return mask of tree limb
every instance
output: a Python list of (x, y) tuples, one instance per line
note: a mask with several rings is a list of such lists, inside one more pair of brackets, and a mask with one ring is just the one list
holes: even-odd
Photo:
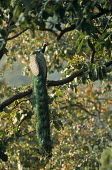
[(30, 28), (28, 27), (26, 28), (17, 34), (11, 37), (7, 38), (7, 41), (11, 40), (17, 37), (23, 33)]
[[(17, 34), (11, 37), (7, 38), (7, 41), (11, 40), (17, 37), (23, 33), (27, 30), (31, 28), (28, 27), (26, 28)], [(39, 30), (42, 31), (47, 31), (53, 33), (57, 38), (58, 36), (58, 34), (54, 31), (51, 29), (46, 28), (43, 30)]]
[[(61, 80), (53, 81), (55, 80), (51, 81), (47, 81), (47, 87), (54, 86), (58, 86), (66, 84), (74, 80), (74, 78), (78, 77), (79, 76), (83, 75), (83, 73), (87, 71), (87, 68), (84, 68), (80, 70), (72, 73), (70, 76)], [(28, 95), (31, 95), (32, 91), (32, 88), (31, 88), (27, 90), (26, 91), (15, 94), (12, 96), (3, 101), (0, 105), (0, 111), (3, 111), (4, 108), (12, 103), (16, 100), (24, 97)], [(107, 62), (105, 64), (107, 68), (109, 66), (112, 65), (112, 61)]]
[[(73, 73), (68, 77), (61, 80), (55, 81), (47, 81), (47, 85), (48, 87), (53, 86), (59, 86), (70, 82), (73, 81), (74, 78), (78, 76), (80, 76), (84, 73), (83, 72), (87, 71), (84, 69), (82, 69)], [(31, 94), (32, 92), (32, 88), (31, 88), (27, 90), (26, 91), (15, 94), (12, 96), (3, 101), (0, 105), (0, 111), (3, 111), (4, 108), (12, 103), (16, 100), (24, 97)]]
[(82, 69), (78, 71), (74, 72), (68, 77), (61, 80), (56, 81), (52, 80), (54, 81), (47, 81), (47, 86), (58, 86), (66, 84), (74, 80), (74, 78), (75, 78), (82, 75), (85, 71), (87, 71), (86, 67), (85, 69)]
[(60, 40), (64, 33), (65, 34), (67, 32), (74, 30), (76, 27), (76, 25), (75, 24), (71, 25), (71, 26), (66, 28), (62, 30), (60, 34), (58, 35), (57, 40)]
[[(59, 41), (63, 35), (67, 32), (74, 30), (76, 27), (76, 25), (74, 24), (72, 25), (71, 26), (66, 28), (62, 30), (60, 34), (58, 35), (57, 40)], [(96, 14), (90, 17), (92, 18), (89, 19), (95, 19), (105, 14), (110, 13), (112, 12), (112, 9), (102, 9), (102, 11), (97, 14)], [(82, 19), (81, 20), (82, 22)], [(80, 24), (80, 23), (79, 22), (79, 24)]]
[(0, 111), (3, 111), (4, 108), (12, 103), (16, 100), (24, 97), (31, 94), (32, 93), (32, 89), (31, 88), (26, 91), (15, 94), (12, 96), (3, 101), (0, 105)]
[[(44, 31), (48, 31), (53, 33), (57, 38), (57, 40), (60, 40), (64, 33), (65, 34), (67, 32), (74, 30), (76, 27), (76, 25), (74, 24), (72, 25), (71, 26), (64, 29), (63, 29), (59, 35), (54, 31), (51, 29), (49, 29), (45, 28)], [(91, 16), (91, 19), (95, 19), (105, 14), (112, 12), (112, 9), (102, 9), (102, 11), (95, 15)], [(13, 36), (8, 38), (7, 41), (11, 40), (17, 37), (23, 33), (30, 28), (28, 27), (26, 28), (17, 34)]]
[[(93, 116), (98, 116), (95, 114), (93, 114), (89, 111), (80, 103), (76, 104), (70, 104), (70, 107), (77, 107), (86, 112), (88, 115)], [(67, 106), (64, 106), (59, 109), (67, 109)]]

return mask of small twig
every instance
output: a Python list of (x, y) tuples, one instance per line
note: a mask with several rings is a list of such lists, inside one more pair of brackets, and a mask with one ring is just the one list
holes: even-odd
[(89, 115), (94, 116), (98, 116), (95, 114), (93, 114), (88, 111), (84, 106), (80, 104), (76, 104), (76, 107), (78, 107), (83, 110)]
[(14, 110), (17, 106), (18, 105), (23, 102), (26, 101), (33, 99), (34, 98), (30, 98), (20, 101), (12, 108), (10, 109)]
[[(10, 140), (14, 139), (14, 137), (8, 137), (4, 139), (4, 144), (7, 144)], [(20, 137), (18, 138), (23, 137), (32, 133), (36, 131), (37, 130), (32, 130), (34, 131), (31, 131), (23, 135), (19, 136)]]
[[(21, 125), (26, 119), (31, 118), (31, 114), (29, 115), (28, 113), (19, 123), (17, 126), (20, 127)], [(31, 113), (31, 112), (30, 111), (30, 113)]]
[(32, 130), (34, 131), (31, 131), (25, 134), (20, 136), (21, 137), (28, 135), (36, 131), (37, 130)]
[(11, 40), (17, 37), (23, 33), (30, 28), (28, 27), (26, 28), (17, 34), (11, 37), (7, 38), (7, 41)]
[[(74, 107), (75, 106), (86, 112), (87, 114), (93, 116), (97, 116), (97, 115), (90, 113), (83, 105), (79, 104), (70, 104), (70, 107)], [(64, 106), (59, 109), (67, 109), (67, 106)]]
[(102, 34), (105, 32), (108, 26), (109, 22), (112, 22), (108, 20), (110, 19), (108, 19), (105, 27), (103, 31), (102, 30)]
[(108, 100), (112, 101), (112, 99), (110, 98), (100, 98), (96, 100)]

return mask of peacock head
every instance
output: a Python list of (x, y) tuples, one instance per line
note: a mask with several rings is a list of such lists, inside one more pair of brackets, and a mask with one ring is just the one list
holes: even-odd
[(46, 46), (48, 46), (50, 43), (47, 42), (43, 44), (43, 46), (40, 51), (43, 53), (45, 52)]

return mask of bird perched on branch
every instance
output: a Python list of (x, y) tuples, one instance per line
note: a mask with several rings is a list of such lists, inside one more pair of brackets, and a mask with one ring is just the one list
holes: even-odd
[(40, 51), (35, 51), (30, 57), (30, 68), (32, 72), (33, 76), (33, 86), (34, 104), (34, 109), (36, 120), (36, 133), (38, 138), (38, 142), (40, 146), (42, 153), (46, 153), (48, 156), (51, 155), (51, 151), (52, 149), (51, 145), (50, 132), (50, 124), (49, 115), (48, 100), (48, 96), (46, 87), (46, 83), (47, 71), (46, 61), (44, 57), (44, 55), (45, 49), (48, 44), (49, 43), (45, 43)]

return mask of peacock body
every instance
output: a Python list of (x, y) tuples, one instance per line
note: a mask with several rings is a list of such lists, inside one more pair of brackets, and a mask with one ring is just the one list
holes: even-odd
[(45, 48), (47, 44), (45, 44), (42, 49), (41, 51), (36, 51), (31, 55), (30, 60), (30, 68), (32, 72), (33, 76), (33, 86), (34, 104), (34, 110), (36, 121), (36, 133), (38, 138), (38, 142), (42, 151), (42, 153), (47, 153), (45, 154), (51, 155), (51, 147), (50, 130), (50, 124), (49, 113), (48, 100), (48, 96), (46, 86), (46, 82), (47, 72), (46, 61), (44, 57), (44, 54)]

